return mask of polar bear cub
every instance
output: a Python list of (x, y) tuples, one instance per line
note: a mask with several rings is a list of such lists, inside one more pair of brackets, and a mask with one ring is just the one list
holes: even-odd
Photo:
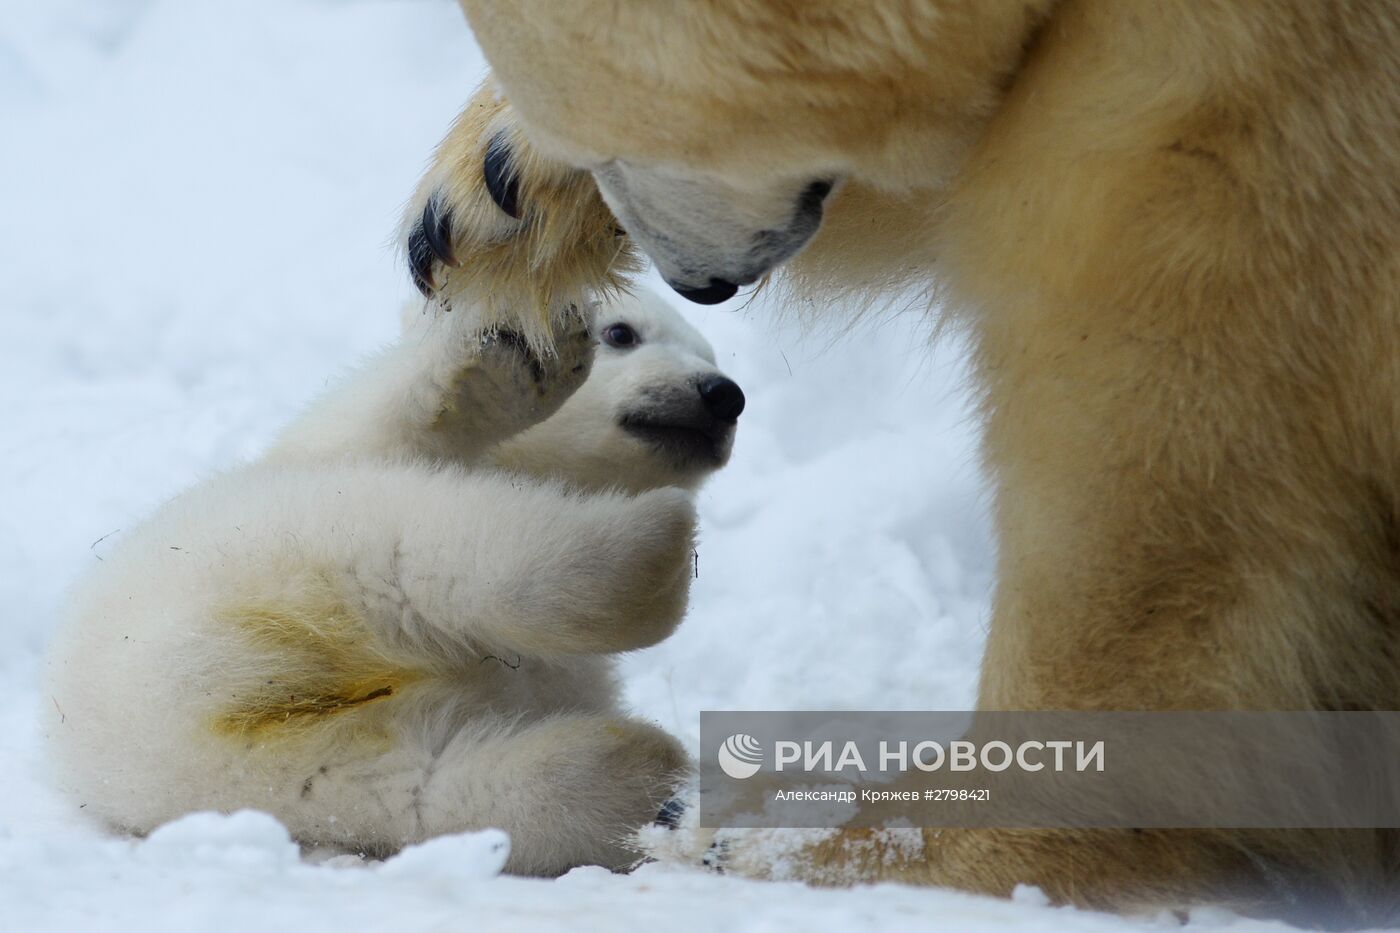
[(432, 310), (409, 321), (401, 339), (311, 406), (260, 461), (215, 477), (176, 498), (123, 540), (79, 589), (50, 653), (47, 736), (60, 785), (88, 810), (117, 829), (141, 833), (191, 810), (254, 808), (274, 814), (303, 844), (382, 854), (437, 834), (491, 826), (511, 833), (510, 872), (548, 875), (582, 863), (621, 868), (636, 859), (625, 840), (653, 818), (689, 763), (670, 735), (621, 711), (611, 655), (659, 642), (676, 627), (687, 603), (695, 520), (690, 491), (727, 460), (744, 395), (718, 371), (707, 341), (657, 298), (648, 296), (606, 307), (593, 327), (578, 311), (561, 315), (551, 353), (537, 353), (515, 334), (489, 330), (471, 306)]

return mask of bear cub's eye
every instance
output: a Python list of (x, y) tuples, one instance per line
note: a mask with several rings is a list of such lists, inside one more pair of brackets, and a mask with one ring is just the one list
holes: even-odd
[(624, 349), (636, 346), (640, 341), (639, 336), (629, 324), (619, 322), (608, 326), (602, 330), (602, 339), (604, 343), (611, 347)]

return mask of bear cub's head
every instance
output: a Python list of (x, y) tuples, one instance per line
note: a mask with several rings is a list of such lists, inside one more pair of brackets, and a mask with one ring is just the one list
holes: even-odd
[(590, 377), (552, 417), (499, 446), (491, 457), (497, 467), (563, 480), (584, 489), (620, 489), (637, 492), (673, 485), (693, 489), (728, 461), (745, 397), (740, 387), (717, 368), (713, 349), (704, 337), (655, 294), (639, 289), (636, 296), (625, 296), (598, 309), (595, 332), (599, 341)]

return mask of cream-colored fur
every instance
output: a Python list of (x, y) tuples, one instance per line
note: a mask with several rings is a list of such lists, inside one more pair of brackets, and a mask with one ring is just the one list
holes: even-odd
[[(593, 175), (618, 218), (677, 287), (746, 282), (798, 250), (787, 281), (814, 302), (926, 290), (970, 336), (986, 426), (985, 461), (994, 486), (1000, 566), (979, 703), (984, 708), (1400, 709), (1400, 226), (1400, 9), (1394, 2), (1309, 0), (892, 0), (657, 4), (634, 1), (462, 0), (474, 31), (533, 151), (516, 152), (522, 187), (546, 157)], [(1318, 910), (1320, 916), (1364, 919), (1400, 880), (1394, 833), (984, 832), (925, 833), (917, 842), (861, 832), (816, 837), (733, 832), (709, 855), (742, 872), (836, 883), (893, 879), (1007, 894), (1017, 882), (1037, 883), (1057, 900), (1121, 908), (1218, 900), (1266, 911)], [(806, 244), (797, 219), (805, 184), (831, 180), (821, 230)], [(481, 163), (469, 153), (452, 168), (454, 191), (483, 190)], [(470, 256), (470, 230), (451, 235)]]
[(682, 618), (691, 575), (694, 514), (689, 492), (727, 458), (734, 422), (718, 426), (699, 457), (634, 436), (620, 425), (628, 414), (662, 422), (693, 417), (698, 379), (717, 375), (708, 343), (653, 295), (603, 306), (598, 328), (628, 324), (641, 339), (626, 349), (594, 346), (582, 313), (555, 314), (551, 354), (535, 354), (521, 338), (485, 327), (483, 307), (464, 298), (447, 310), (435, 302), (409, 317), (404, 336), (307, 409), (262, 460), (213, 478), (178, 497), (116, 545), (78, 591), (50, 654), (46, 729), (59, 783), (90, 814), (119, 829), (141, 833), (191, 810), (254, 807), (276, 815), (302, 843), (382, 854), (436, 834), (492, 826), (511, 832), (510, 871), (552, 875), (584, 862), (623, 868), (637, 858), (627, 834), (650, 821), (689, 764), (680, 746), (660, 729), (627, 716), (620, 706), (610, 656), (663, 640)]

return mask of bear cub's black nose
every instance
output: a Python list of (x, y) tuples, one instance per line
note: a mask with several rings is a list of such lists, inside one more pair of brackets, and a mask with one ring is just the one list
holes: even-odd
[(698, 385), (698, 390), (705, 407), (713, 417), (720, 421), (731, 423), (737, 421), (745, 406), (745, 397), (739, 386), (732, 380), (722, 376), (715, 375), (704, 378)]

